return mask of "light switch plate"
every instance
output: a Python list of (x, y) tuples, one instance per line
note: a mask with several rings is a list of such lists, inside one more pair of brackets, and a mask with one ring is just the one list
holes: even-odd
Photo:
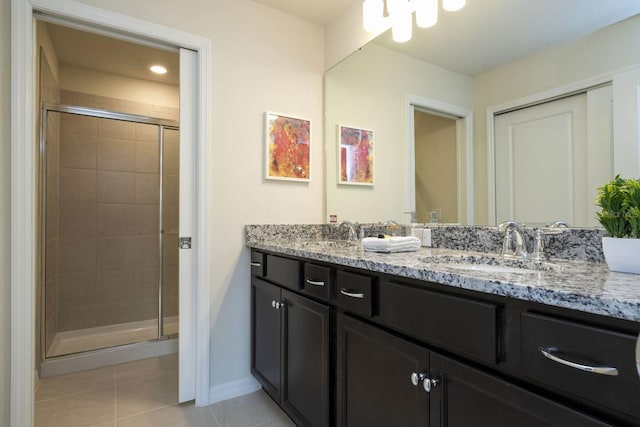
[(432, 246), (431, 235), (431, 229), (427, 228), (426, 228), (422, 230), (422, 246), (426, 247), (430, 247)]

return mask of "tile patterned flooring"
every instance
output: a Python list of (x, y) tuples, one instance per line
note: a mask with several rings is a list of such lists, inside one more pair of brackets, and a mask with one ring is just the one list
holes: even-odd
[(35, 427), (226, 427), (295, 427), (295, 425), (262, 390), (205, 407), (197, 408), (192, 403), (178, 404), (178, 360), (176, 354), (50, 378), (42, 379), (36, 392)]

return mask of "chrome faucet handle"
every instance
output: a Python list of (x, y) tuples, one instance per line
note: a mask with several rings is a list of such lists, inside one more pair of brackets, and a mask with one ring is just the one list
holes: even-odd
[(498, 231), (504, 234), (501, 253), (501, 256), (512, 256), (514, 253), (512, 249), (512, 235), (511, 231), (519, 225), (513, 221), (504, 221), (497, 226)]
[(544, 250), (544, 245), (543, 234), (545, 234), (542, 229), (538, 228), (536, 231), (536, 236), (533, 250), (531, 256), (532, 259), (538, 261), (542, 261), (545, 259)]
[(562, 221), (556, 221), (549, 225), (550, 230), (551, 229), (568, 228), (569, 228), (569, 226), (566, 222)]
[(348, 240), (352, 240), (353, 241), (357, 240), (357, 236), (356, 225), (355, 226), (352, 222), (345, 220), (344, 220), (337, 224), (338, 231), (339, 230), (344, 226), (347, 226), (349, 230)]
[(523, 258), (527, 258), (528, 254), (527, 250), (526, 241), (518, 226), (513, 228), (512, 233), (516, 235), (515, 244), (515, 249), (514, 256)]
[(513, 221), (504, 221), (497, 226), (499, 232), (505, 232), (510, 228), (519, 226), (518, 223), (517, 223)]
[[(512, 257), (519, 257), (526, 258), (528, 254), (527, 251), (526, 242), (523, 235), (520, 230), (521, 225), (513, 221), (504, 221), (497, 226), (498, 230), (504, 233), (503, 244), (501, 256)], [(513, 244), (515, 239), (515, 248), (512, 249)]]

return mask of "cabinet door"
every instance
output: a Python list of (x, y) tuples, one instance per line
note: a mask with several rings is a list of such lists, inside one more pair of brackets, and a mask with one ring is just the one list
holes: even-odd
[(424, 374), (428, 373), (429, 352), (425, 349), (345, 315), (339, 314), (337, 322), (337, 426), (363, 427), (379, 427), (428, 426), (429, 396), (420, 382), (416, 387), (412, 382), (412, 374)]
[(431, 401), (431, 427), (443, 426), (454, 427), (512, 427), (555, 426), (562, 427), (573, 426), (590, 427), (611, 425), (590, 417), (483, 372), (431, 352), (431, 376), (439, 381), (430, 393)]
[(282, 390), (282, 405), (289, 412), (299, 425), (319, 427), (328, 427), (330, 416), (329, 397), (330, 373), (330, 308), (290, 292), (283, 290), (282, 295), (285, 306), (283, 311), (284, 333), (283, 361), (284, 365), (284, 380)]
[(281, 322), (280, 310), (281, 290), (277, 287), (254, 277), (252, 283), (252, 364), (251, 371), (261, 383), (265, 389), (278, 402), (280, 398), (281, 376)]

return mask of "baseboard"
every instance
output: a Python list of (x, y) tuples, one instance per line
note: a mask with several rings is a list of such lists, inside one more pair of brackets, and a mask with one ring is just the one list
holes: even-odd
[(209, 404), (211, 404), (254, 392), (260, 389), (260, 385), (252, 376), (244, 379), (223, 384), (210, 387)]

